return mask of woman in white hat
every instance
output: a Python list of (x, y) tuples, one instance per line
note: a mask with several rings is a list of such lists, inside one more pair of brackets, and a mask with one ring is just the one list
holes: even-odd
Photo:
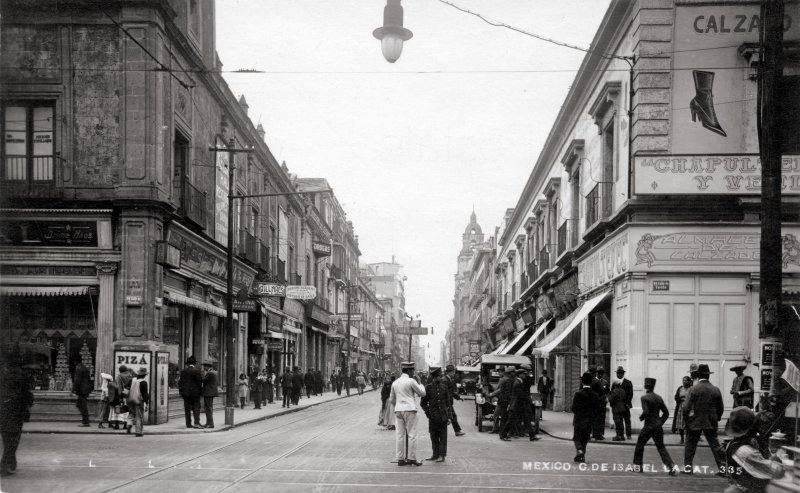
[(111, 425), (109, 418), (109, 399), (108, 386), (113, 378), (110, 374), (105, 373), (101, 373), (102, 382), (101, 385), (101, 400), (98, 415), (99, 421), (98, 428), (105, 428), (103, 424), (104, 422), (109, 421), (109, 428)]

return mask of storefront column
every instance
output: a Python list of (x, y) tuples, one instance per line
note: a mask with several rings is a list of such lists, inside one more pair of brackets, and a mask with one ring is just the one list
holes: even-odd
[(99, 289), (97, 323), (97, 342), (95, 362), (95, 388), (99, 388), (102, 382), (101, 373), (113, 373), (113, 345), (114, 335), (113, 331), (115, 275), (118, 268), (118, 263), (105, 262), (96, 264), (97, 275), (99, 280)]
[(634, 403), (638, 403), (640, 397), (639, 393), (643, 388), (641, 383), (646, 370), (647, 344), (646, 336), (647, 332), (646, 320), (647, 310), (645, 290), (647, 274), (632, 273), (627, 275), (623, 283), (623, 290), (626, 282), (630, 301), (628, 306), (630, 321), (630, 326), (627, 331), (630, 336), (630, 342), (628, 354), (628, 364), (631, 368), (625, 368), (629, 375), (639, 377), (630, 378), (635, 389)]

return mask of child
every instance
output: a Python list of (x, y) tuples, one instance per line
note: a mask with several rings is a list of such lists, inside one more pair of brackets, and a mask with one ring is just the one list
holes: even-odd
[(608, 399), (612, 412), (612, 416), (615, 424), (616, 436), (611, 440), (616, 441), (625, 441), (624, 428), (624, 419), (627, 409), (625, 392), (621, 385), (621, 381), (618, 380), (613, 382)]

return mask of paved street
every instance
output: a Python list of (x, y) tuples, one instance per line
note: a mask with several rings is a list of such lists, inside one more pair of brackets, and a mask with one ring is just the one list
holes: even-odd
[[(2, 481), (3, 492), (188, 491), (197, 492), (240, 491), (377, 491), (437, 490), (484, 491), (723, 491), (726, 482), (711, 475), (669, 477), (663, 472), (639, 474), (614, 470), (614, 464), (628, 465), (633, 453), (633, 446), (590, 443), (585, 471), (578, 470), (571, 460), (574, 454), (571, 442), (547, 436), (535, 443), (522, 439), (502, 443), (496, 436), (475, 431), (472, 400), (455, 404), (467, 436), (455, 438), (450, 430), (448, 459), (445, 464), (426, 463), (421, 467), (398, 467), (394, 462), (394, 433), (376, 427), (379, 399), (376, 393), (367, 394), (326, 403), (298, 412), (217, 433), (190, 435), (111, 436), (60, 434), (27, 434), (23, 436), (17, 474)], [(422, 417), (418, 459), (429, 457), (431, 450), (427, 435), (427, 421)], [(696, 465), (712, 466), (713, 462), (707, 447), (699, 450)], [(655, 449), (647, 449), (644, 462), (661, 467)], [(682, 447), (669, 447), (674, 459), (682, 459)], [(559, 466), (570, 470), (551, 470)]]

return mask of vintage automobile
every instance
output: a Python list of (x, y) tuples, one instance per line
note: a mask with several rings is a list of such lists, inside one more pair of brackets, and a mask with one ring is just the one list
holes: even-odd
[(480, 368), (477, 366), (456, 366), (455, 377), (458, 391), (460, 395), (473, 396), (476, 394), (477, 384), (479, 377)]
[[(531, 360), (526, 356), (487, 354), (481, 356), (480, 365), (479, 381), (475, 396), (476, 413), (475, 424), (479, 432), (483, 431), (484, 427), (493, 428), (495, 409), (497, 402), (497, 397), (489, 397), (498, 387), (500, 379), (506, 366), (512, 365), (518, 368), (524, 364), (531, 364)], [(532, 399), (534, 425), (537, 430), (539, 425), (541, 402), (537, 393), (531, 393)], [(488, 420), (492, 425), (485, 424)]]

